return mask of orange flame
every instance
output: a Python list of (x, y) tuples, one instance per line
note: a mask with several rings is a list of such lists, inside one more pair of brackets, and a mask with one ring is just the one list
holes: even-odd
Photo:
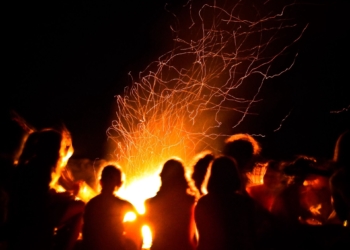
[(145, 225), (142, 228), (143, 243), (142, 248), (143, 249), (150, 249), (150, 248), (152, 244), (152, 234), (150, 229), (149, 226)]
[(60, 133), (62, 133), (62, 137), (61, 146), (59, 154), (60, 155), (59, 160), (56, 167), (52, 173), (51, 172), (51, 177), (50, 188), (54, 189), (59, 192), (64, 192), (65, 190), (63, 187), (58, 184), (58, 181), (61, 175), (61, 172), (63, 168), (67, 165), (68, 161), (72, 155), (74, 151), (74, 149), (72, 143), (72, 139), (69, 131), (65, 129)]

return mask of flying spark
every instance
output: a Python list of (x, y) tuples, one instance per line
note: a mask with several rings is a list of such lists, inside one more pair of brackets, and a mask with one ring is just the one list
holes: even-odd
[[(123, 95), (116, 96), (117, 106), (116, 118), (107, 132), (108, 136), (116, 142), (115, 155), (119, 164), (123, 167), (127, 177), (126, 189), (137, 180), (154, 176), (166, 160), (173, 156), (177, 156), (184, 160), (186, 165), (197, 152), (206, 149), (215, 150), (215, 139), (230, 135), (232, 127), (237, 127), (251, 111), (252, 107), (262, 100), (259, 96), (261, 89), (267, 80), (278, 76), (289, 70), (294, 65), (297, 53), (284, 69), (276, 71), (275, 66), (293, 44), (300, 39), (306, 28), (294, 24), (292, 20), (286, 17), (286, 12), (292, 5), (282, 6), (279, 11), (263, 15), (263, 11), (247, 6), (240, 2), (230, 6), (219, 5), (217, 0), (212, 5), (206, 4), (199, 7), (190, 1), (186, 6), (189, 11), (191, 24), (184, 28), (171, 27), (174, 33), (174, 48), (151, 63), (139, 75), (139, 79), (132, 78), (132, 85), (126, 88)], [(223, 126), (228, 123), (233, 125)]]

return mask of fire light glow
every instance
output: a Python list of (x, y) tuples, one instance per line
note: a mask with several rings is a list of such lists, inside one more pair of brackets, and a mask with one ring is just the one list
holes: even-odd
[(142, 227), (143, 242), (142, 249), (149, 249), (151, 247), (152, 243), (152, 234), (150, 228), (146, 225)]
[[(117, 106), (116, 118), (107, 132), (108, 136), (116, 142), (115, 157), (126, 173), (125, 193), (121, 195), (134, 203), (138, 203), (155, 194), (159, 186), (158, 174), (161, 166), (166, 160), (175, 155), (183, 159), (186, 166), (194, 155), (204, 149), (216, 151), (215, 139), (228, 136), (252, 111), (254, 106), (261, 100), (259, 94), (266, 80), (276, 77), (291, 69), (298, 54), (293, 55), (284, 69), (275, 67), (286, 54), (289, 47), (300, 39), (306, 28), (298, 26), (286, 17), (286, 13), (293, 5), (282, 6), (277, 12), (263, 10), (256, 7), (244, 5), (241, 0), (229, 7), (227, 2), (220, 6), (219, 1), (199, 6), (195, 2), (190, 1), (184, 8), (188, 8), (189, 15), (187, 20), (178, 20), (179, 28), (172, 27), (174, 38), (174, 48), (151, 63), (139, 75), (137, 80), (132, 79), (132, 85), (126, 88), (124, 94), (116, 96)], [(189, 19), (191, 23), (184, 28), (180, 26)], [(260, 8), (268, 8), (269, 1)]]

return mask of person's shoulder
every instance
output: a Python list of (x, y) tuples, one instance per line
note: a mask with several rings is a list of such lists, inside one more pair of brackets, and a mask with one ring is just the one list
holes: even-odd
[(84, 209), (84, 213), (85, 215), (91, 213), (91, 211), (93, 211), (97, 209), (97, 207), (99, 207), (101, 203), (100, 200), (99, 195), (98, 195), (94, 197), (89, 200), (86, 204)]
[(338, 188), (344, 186), (344, 184), (348, 183), (350, 179), (350, 171), (347, 169), (343, 168), (338, 170), (330, 177), (330, 180), (329, 180), (331, 188)]
[(90, 206), (96, 203), (99, 203), (101, 198), (101, 194), (99, 194), (89, 200), (86, 204), (86, 206)]
[(153, 203), (157, 201), (158, 199), (158, 197), (156, 196), (154, 196), (145, 200), (145, 204), (148, 205)]
[(246, 188), (247, 193), (253, 195), (260, 195), (260, 193), (264, 193), (265, 189), (266, 191), (266, 186), (262, 184), (260, 185), (254, 185)]
[(126, 209), (130, 209), (136, 211), (135, 207), (134, 206), (131, 202), (128, 201), (119, 197), (115, 197), (115, 202), (119, 205), (125, 207)]
[(189, 203), (195, 203), (197, 199), (195, 195), (190, 194), (186, 194), (186, 198)]
[(203, 196), (198, 199), (197, 204), (197, 205), (200, 204), (204, 204), (209, 202), (209, 203), (213, 201), (214, 199), (215, 201), (215, 196), (210, 194), (207, 194)]
[(249, 196), (248, 194), (236, 192), (232, 194), (230, 199), (235, 200), (233, 201), (249, 204), (254, 204), (254, 199)]
[(344, 168), (339, 168), (341, 169), (336, 170), (332, 175), (330, 178), (330, 182), (332, 183), (337, 182), (337, 181), (342, 179), (348, 175), (350, 171), (348, 171)]

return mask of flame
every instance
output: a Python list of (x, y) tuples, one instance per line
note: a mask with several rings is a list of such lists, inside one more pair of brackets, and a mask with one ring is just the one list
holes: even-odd
[(90, 187), (87, 183), (83, 182), (80, 187), (79, 191), (77, 195), (77, 198), (85, 202), (88, 202), (89, 200), (97, 195), (97, 192)]
[(149, 226), (145, 225), (142, 228), (142, 232), (143, 240), (142, 249), (150, 249), (150, 248), (152, 244), (152, 233)]
[(136, 179), (132, 181), (133, 182), (126, 186), (121, 188), (117, 193), (120, 197), (125, 199), (131, 202), (135, 207), (139, 213), (140, 214), (144, 214), (145, 212), (144, 201), (149, 198), (155, 196), (155, 195), (158, 190), (160, 186), (160, 178), (156, 175), (149, 175), (142, 178)]
[(70, 133), (67, 129), (62, 129), (64, 130), (60, 133), (62, 134), (62, 138), (61, 145), (59, 153), (60, 156), (56, 167), (52, 173), (51, 172), (51, 177), (50, 188), (54, 189), (59, 192), (64, 192), (65, 190), (63, 187), (58, 184), (58, 181), (61, 175), (61, 172), (63, 168), (67, 165), (68, 161), (73, 154), (74, 153), (74, 149), (72, 143), (72, 139)]
[(133, 212), (127, 212), (124, 217), (123, 222), (130, 222), (135, 221), (137, 217), (135, 213)]
[(253, 168), (252, 172), (249, 172), (246, 174), (248, 178), (250, 181), (249, 185), (253, 186), (254, 185), (260, 185), (264, 183), (264, 176), (266, 172), (268, 163), (259, 163)]

